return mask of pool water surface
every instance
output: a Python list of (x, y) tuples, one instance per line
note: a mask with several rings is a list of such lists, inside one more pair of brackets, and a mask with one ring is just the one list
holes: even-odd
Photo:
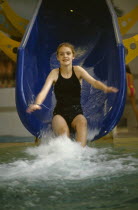
[[(68, 210), (79, 209), (77, 210), (94, 209), (103, 209), (108, 210), (115, 209), (119, 210), (123, 209), (134, 210), (138, 209), (138, 138), (128, 139), (104, 140), (100, 140), (89, 143), (89, 146), (83, 148), (77, 143), (72, 141), (68, 138), (63, 136), (64, 137), (52, 138), (48, 140), (43, 139), (42, 143), (37, 147), (31, 143), (0, 144), (0, 209), (3, 210), (7, 209), (14, 210), (60, 210), (64, 209)], [(26, 137), (25, 140), (27, 142)]]

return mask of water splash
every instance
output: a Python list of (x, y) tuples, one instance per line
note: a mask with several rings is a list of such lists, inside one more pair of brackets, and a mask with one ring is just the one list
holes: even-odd
[(21, 159), (13, 162), (0, 165), (0, 181), (9, 180), (17, 180), (24, 179), (29, 181), (33, 181), (46, 180), (44, 181), (53, 180), (81, 180), (89, 178), (102, 178), (119, 175), (137, 170), (136, 167), (138, 160), (131, 156), (126, 155), (120, 156), (120, 154), (114, 154), (111, 148), (93, 148), (87, 147), (83, 148), (80, 144), (71, 140), (65, 136), (61, 136), (56, 138), (51, 138), (47, 143), (43, 143), (38, 147), (32, 147), (28, 148), (24, 151), (27, 156), (25, 159)]
[(98, 135), (100, 131), (99, 129), (90, 129), (89, 127), (87, 135), (87, 140), (90, 141), (94, 139), (94, 137)]

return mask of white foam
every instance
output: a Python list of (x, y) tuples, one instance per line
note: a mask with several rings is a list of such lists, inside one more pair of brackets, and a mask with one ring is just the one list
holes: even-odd
[(100, 131), (101, 130), (96, 129), (90, 130), (92, 129), (88, 129), (87, 140), (90, 141), (94, 139), (94, 137), (98, 135)]
[(28, 156), (33, 156), (30, 161), (30, 158), (26, 159), (22, 159), (8, 164), (0, 164), (0, 180), (15, 179), (17, 180), (22, 179), (26, 179), (30, 181), (45, 180), (56, 180), (58, 179), (67, 180), (86, 179), (91, 177), (95, 178), (100, 177), (111, 177), (109, 176), (130, 172), (136, 170), (136, 166), (138, 162), (138, 160), (130, 156), (121, 156), (112, 154), (111, 149), (99, 149), (87, 147), (83, 148), (79, 143), (75, 142), (64, 136), (60, 136), (62, 137), (53, 138), (46, 143), (42, 143), (39, 147), (31, 147), (25, 150)]

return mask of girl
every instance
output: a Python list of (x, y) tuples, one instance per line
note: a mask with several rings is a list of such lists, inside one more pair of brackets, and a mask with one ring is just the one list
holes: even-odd
[(41, 109), (41, 106), (40, 106), (46, 97), (52, 85), (54, 85), (54, 89), (55, 95), (57, 101), (56, 106), (53, 113), (52, 125), (53, 131), (54, 129), (55, 134), (60, 135), (64, 134), (68, 136), (70, 135), (70, 129), (73, 128), (76, 132), (76, 141), (80, 142), (83, 147), (86, 145), (87, 129), (87, 121), (83, 114), (80, 101), (81, 97), (81, 87), (82, 79), (86, 80), (89, 83), (96, 88), (102, 90), (106, 93), (112, 92), (115, 93), (118, 91), (116, 88), (107, 86), (101, 82), (96, 80), (87, 73), (82, 67), (78, 66), (72, 66), (72, 62), (75, 57), (75, 53), (74, 46), (69, 43), (63, 43), (58, 46), (57, 51), (57, 58), (60, 63), (60, 69), (53, 69), (48, 76), (44, 85), (42, 89), (36, 98), (35, 103), (30, 105), (27, 110), (28, 113)]

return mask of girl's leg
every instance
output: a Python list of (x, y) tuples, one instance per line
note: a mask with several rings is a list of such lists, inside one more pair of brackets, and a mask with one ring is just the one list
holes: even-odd
[(81, 114), (80, 114), (76, 116), (73, 120), (71, 124), (71, 125), (76, 131), (76, 141), (81, 142), (81, 144), (84, 148), (86, 145), (87, 141), (86, 137), (87, 139), (87, 121), (85, 117)]
[(68, 126), (64, 118), (60, 115), (55, 115), (53, 118), (52, 123), (52, 127), (56, 135), (64, 135), (64, 134), (68, 136), (68, 138), (70, 134)]

